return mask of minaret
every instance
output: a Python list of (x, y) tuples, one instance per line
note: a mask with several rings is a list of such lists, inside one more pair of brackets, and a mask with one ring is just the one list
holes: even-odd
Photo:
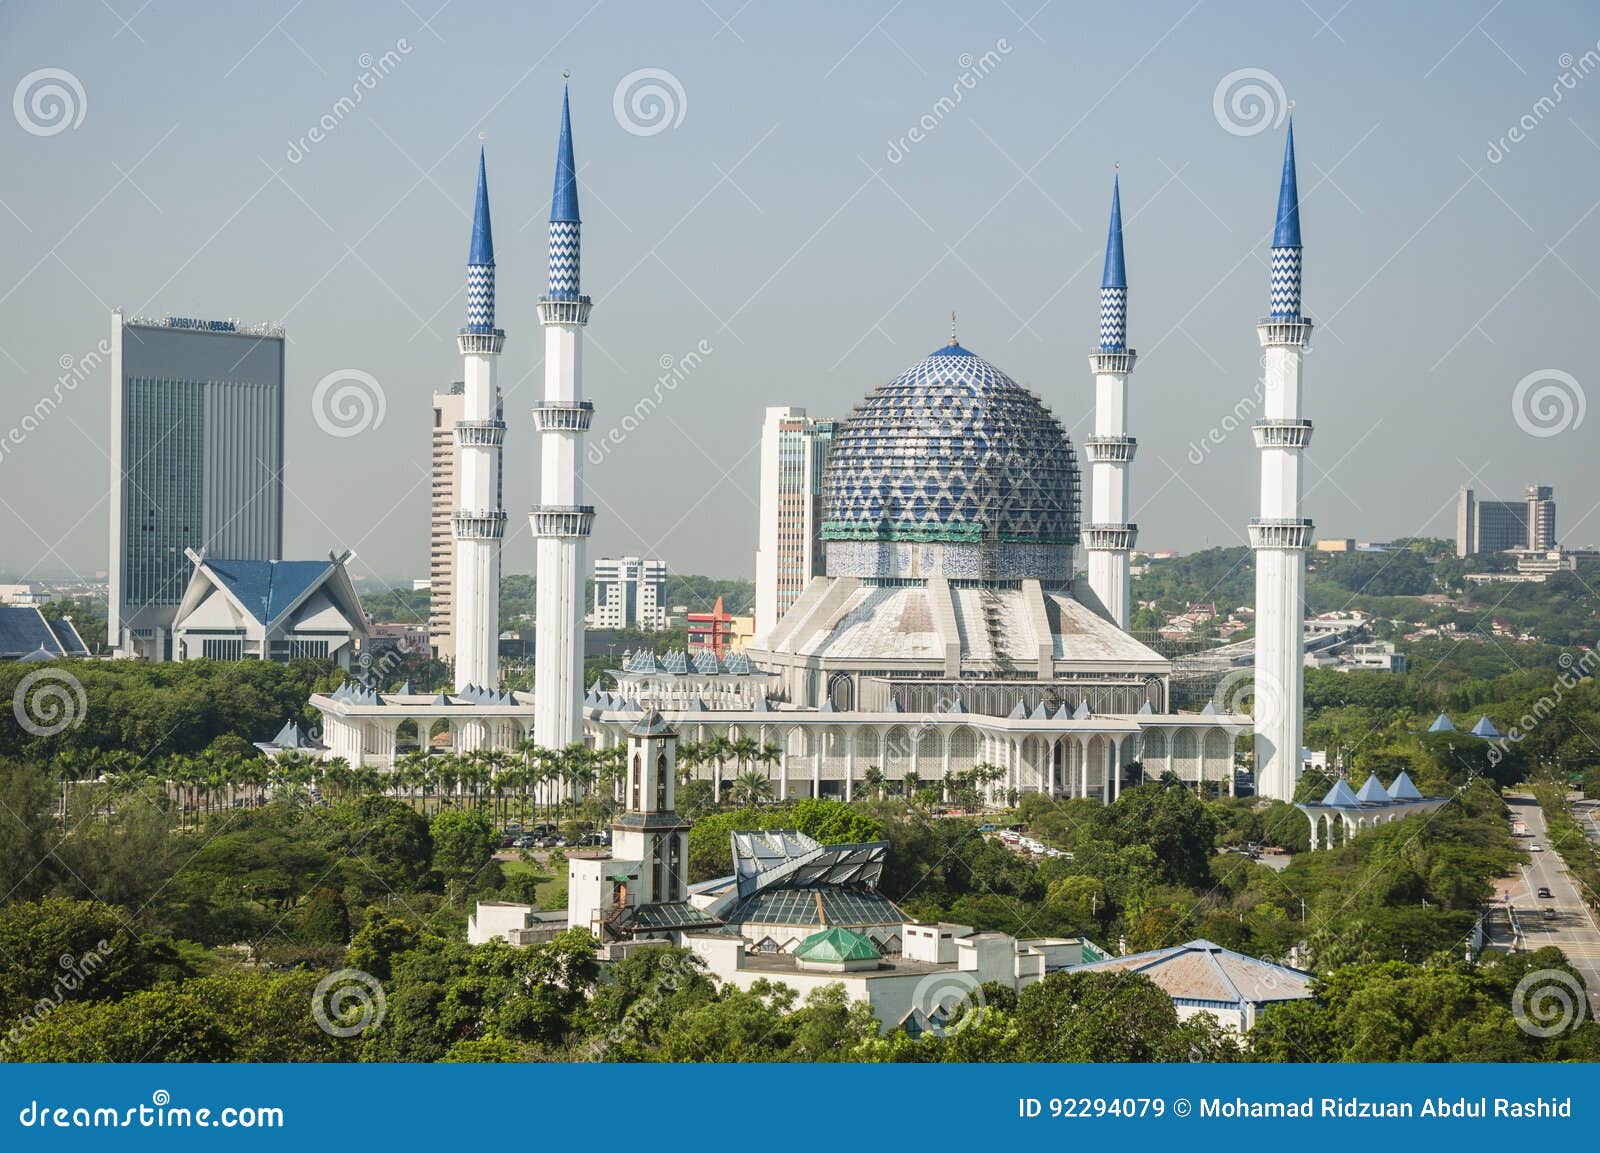
[(1303, 731), (1303, 654), (1305, 555), (1312, 533), (1312, 522), (1302, 517), (1303, 455), (1313, 426), (1301, 417), (1302, 363), (1313, 325), (1301, 312), (1301, 247), (1292, 119), (1286, 144), (1271, 259), (1270, 311), (1258, 326), (1264, 369), (1263, 417), (1252, 428), (1261, 461), (1260, 515), (1249, 528), (1256, 561), (1256, 637), (1254, 710), (1256, 795), (1291, 802), (1300, 772)]
[(1090, 588), (1121, 630), (1128, 629), (1130, 616), (1130, 553), (1137, 535), (1137, 525), (1128, 522), (1129, 504), (1128, 469), (1136, 449), (1136, 439), (1128, 435), (1128, 382), (1137, 353), (1126, 345), (1127, 285), (1123, 249), (1119, 180), (1115, 177), (1101, 292), (1099, 348), (1089, 356), (1095, 383), (1094, 433), (1085, 441), (1086, 455), (1092, 466), (1091, 517), (1084, 530)]
[(591, 299), (580, 294), (580, 222), (568, 96), (565, 90), (549, 227), (549, 286), (538, 307), (545, 334), (545, 398), (532, 409), (541, 444), (540, 502), (530, 516), (537, 547), (536, 577), (535, 740), (539, 746), (555, 750), (582, 739), (581, 714), (586, 541), (594, 518), (594, 507), (583, 504), (581, 438), (590, 426), (593, 405), (581, 398), (581, 336), (591, 311)]
[(496, 366), (504, 344), (504, 331), (495, 328), (495, 264), (484, 158), (480, 149), (476, 201), (467, 270), (467, 324), (457, 335), (463, 362), (464, 399), (463, 418), (456, 423), (460, 476), (459, 504), (452, 517), (455, 546), (455, 686), (458, 691), (470, 685), (493, 688), (498, 682), (498, 663), (500, 550), (507, 516), (499, 506), (500, 455), (505, 432), (496, 380)]

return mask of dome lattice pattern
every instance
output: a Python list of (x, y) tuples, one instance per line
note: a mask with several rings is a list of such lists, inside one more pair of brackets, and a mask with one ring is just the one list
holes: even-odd
[[(867, 397), (852, 413), (835, 439), (826, 470), (823, 538), (828, 542), (937, 543), (988, 546), (1071, 546), (1078, 541), (1078, 467), (1073, 448), (1062, 426), (1040, 400), (988, 362), (952, 342)], [(830, 575), (834, 556), (853, 555), (829, 545)]]

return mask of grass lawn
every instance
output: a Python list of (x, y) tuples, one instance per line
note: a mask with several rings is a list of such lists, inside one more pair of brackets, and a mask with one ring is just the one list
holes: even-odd
[(547, 865), (519, 860), (501, 861), (502, 870), (508, 878), (526, 874), (534, 877), (536, 884), (536, 894), (540, 909), (549, 909), (552, 897), (557, 891), (565, 889), (565, 878), (553, 875)]

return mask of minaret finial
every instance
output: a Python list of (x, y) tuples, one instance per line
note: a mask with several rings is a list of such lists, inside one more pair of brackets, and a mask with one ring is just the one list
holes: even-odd
[(564, 84), (561, 121), (550, 216), (549, 295), (554, 300), (577, 300), (580, 294), (580, 236), (581, 230), (576, 173), (571, 125), (569, 91)]
[(1127, 288), (1120, 204), (1120, 176), (1114, 174), (1113, 195), (1101, 289), (1100, 350), (1106, 352), (1119, 352), (1126, 348), (1126, 324)]
[(484, 151), (480, 148), (475, 205), (468, 260), (468, 331), (480, 333), (492, 332), (494, 328), (494, 275), (495, 263)]
[(1298, 318), (1300, 314), (1301, 286), (1301, 237), (1292, 116), (1288, 125), (1272, 249), (1270, 301), (1270, 315), (1275, 318)]
[(955, 310), (952, 310), (950, 316), (950, 337), (949, 344), (953, 347), (958, 344), (957, 333), (957, 319)]

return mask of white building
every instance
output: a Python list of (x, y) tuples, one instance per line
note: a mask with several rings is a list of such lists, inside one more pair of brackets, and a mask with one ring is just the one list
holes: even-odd
[(827, 458), (838, 422), (810, 418), (803, 407), (767, 407), (761, 437), (754, 635), (758, 641), (766, 636), (800, 595), (812, 577), (822, 574), (823, 552), (819, 535), (822, 517), (822, 485)]
[[(458, 382), (443, 392), (432, 393), (431, 472), (429, 542), (429, 578), (413, 582), (413, 589), (429, 591), (428, 642), (433, 658), (450, 663), (455, 661), (456, 599), (456, 544), (453, 519), (461, 506), (462, 456), (457, 425), (465, 419), (465, 384)], [(497, 471), (494, 499), (495, 507), (503, 508), (503, 465)], [(504, 421), (503, 401), (496, 412), (496, 420)]]
[(366, 643), (368, 633), (365, 615), (345, 567), (349, 551), (318, 561), (264, 561), (209, 557), (189, 549), (185, 555), (194, 567), (172, 625), (172, 659), (262, 660), (329, 659), (345, 669), (351, 667), (357, 647)]
[(590, 624), (597, 629), (635, 628), (654, 631), (667, 627), (666, 591), (667, 568), (663, 560), (626, 556), (619, 558), (598, 558), (594, 565), (594, 606)]

